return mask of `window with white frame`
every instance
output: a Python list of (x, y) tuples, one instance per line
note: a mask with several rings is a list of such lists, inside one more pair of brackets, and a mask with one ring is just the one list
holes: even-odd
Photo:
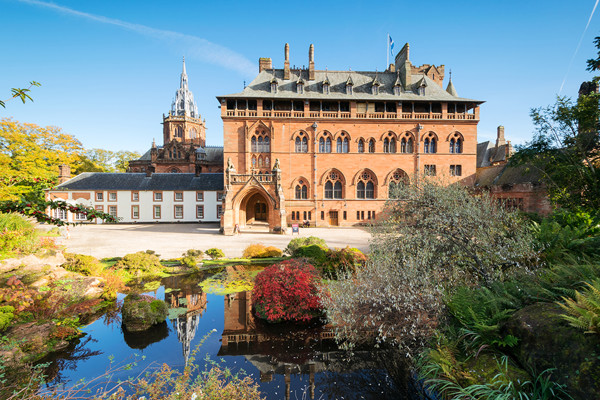
[(222, 216), (223, 212), (223, 210), (222, 205), (217, 205), (217, 217), (220, 218)]
[(223, 201), (223, 199), (224, 193), (219, 191), (218, 193), (217, 191), (217, 201)]
[(112, 217), (117, 218), (117, 206), (109, 206), (108, 208), (108, 212)]
[(196, 192), (196, 201), (200, 202), (204, 201), (204, 192)]
[(117, 193), (115, 192), (109, 192), (108, 197), (109, 201), (117, 201)]
[(132, 192), (132, 201), (139, 201), (139, 192)]
[(175, 192), (174, 195), (174, 200), (177, 201), (183, 201), (183, 192)]
[(196, 218), (199, 219), (204, 219), (204, 206), (202, 205), (197, 205), (196, 208)]
[(154, 201), (162, 201), (163, 197), (161, 196), (163, 195), (162, 192), (154, 192)]
[(183, 217), (183, 205), (175, 205), (174, 214), (176, 219), (182, 219)]
[(154, 218), (156, 219), (160, 219), (161, 217), (161, 206), (155, 205), (153, 208), (154, 214)]
[(96, 192), (96, 201), (103, 201), (103, 192)]
[(131, 218), (134, 219), (139, 219), (139, 206), (137, 205), (133, 205), (132, 208), (132, 213)]
[(79, 221), (83, 221), (87, 220), (87, 214), (83, 213), (76, 213), (75, 216), (75, 220)]

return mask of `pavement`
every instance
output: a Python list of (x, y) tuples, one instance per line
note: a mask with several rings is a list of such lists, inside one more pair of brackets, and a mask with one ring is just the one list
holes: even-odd
[(163, 258), (171, 258), (180, 257), (187, 249), (197, 249), (204, 250), (215, 247), (220, 248), (228, 258), (241, 257), (244, 249), (250, 244), (259, 243), (268, 246), (274, 246), (283, 250), (292, 238), (299, 237), (316, 236), (324, 239), (330, 248), (356, 247), (364, 252), (368, 252), (371, 235), (365, 228), (300, 228), (300, 234), (271, 234), (259, 228), (256, 233), (249, 229), (236, 236), (225, 236), (219, 233), (219, 224), (102, 224), (100, 225), (81, 225), (69, 227), (70, 238), (62, 237), (59, 242), (66, 246), (68, 252), (85, 254), (100, 258), (121, 256), (138, 251), (153, 250)]

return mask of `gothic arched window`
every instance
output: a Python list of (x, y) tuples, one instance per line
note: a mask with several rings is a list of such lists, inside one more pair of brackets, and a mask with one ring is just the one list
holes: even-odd
[(364, 140), (362, 139), (360, 139), (358, 143), (358, 152), (360, 153), (364, 153), (365, 151)]
[(348, 138), (344, 138), (343, 140), (342, 147), (342, 152), (344, 153), (348, 153), (349, 151), (349, 140)]
[(429, 133), (427, 137), (424, 140), (424, 153), (436, 153), (436, 139), (433, 133)]
[(327, 138), (325, 141), (325, 152), (327, 153), (331, 153), (332, 143), (331, 138)]
[(390, 143), (388, 138), (385, 138), (384, 140), (383, 149), (384, 153), (389, 153), (390, 147)]
[(336, 143), (336, 152), (338, 153), (342, 153), (342, 140), (341, 138), (337, 138)]
[(372, 174), (368, 171), (364, 171), (360, 176), (357, 185), (357, 191), (356, 196), (360, 199), (375, 199), (375, 189), (374, 178)]
[(189, 129), (189, 135), (190, 139), (195, 139), (197, 136), (197, 130), (193, 127)]
[(369, 145), (368, 149), (369, 153), (375, 153), (375, 141), (374, 139), (370, 139), (369, 141)]
[(305, 184), (301, 179), (297, 185), (296, 184), (295, 191), (295, 199), (307, 199), (308, 197), (308, 189), (306, 184)]
[(340, 176), (337, 172), (333, 171), (328, 175), (325, 185), (325, 190), (324, 197), (327, 199), (341, 199), (343, 195), (343, 188)]
[(183, 136), (183, 128), (181, 126), (177, 126), (176, 129), (175, 133), (175, 137), (180, 138)]
[(325, 151), (325, 141), (323, 137), (322, 136), (319, 140), (319, 151), (320, 153), (324, 153)]
[(388, 189), (388, 198), (397, 198), (399, 188), (409, 183), (408, 177), (406, 173), (401, 169), (397, 169), (392, 175), (389, 182)]
[(257, 140), (255, 136), (253, 136), (251, 140), (251, 151), (254, 152), (258, 152), (257, 144)]
[(301, 141), (300, 137), (296, 137), (295, 142), (295, 152), (297, 153), (301, 152)]
[(256, 158), (254, 155), (251, 160), (252, 168), (256, 168)]

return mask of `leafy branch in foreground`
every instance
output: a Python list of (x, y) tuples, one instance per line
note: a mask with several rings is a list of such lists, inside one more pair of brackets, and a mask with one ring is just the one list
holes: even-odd
[(0, 107), (5, 108), (5, 103), (13, 99), (18, 98), (24, 103), (28, 100), (33, 102), (33, 100), (30, 96), (29, 93), (32, 87), (36, 86), (37, 87), (41, 86), (40, 82), (31, 81), (29, 87), (25, 88), (11, 88), (11, 94), (12, 94), (10, 98), (6, 100), (0, 100)]

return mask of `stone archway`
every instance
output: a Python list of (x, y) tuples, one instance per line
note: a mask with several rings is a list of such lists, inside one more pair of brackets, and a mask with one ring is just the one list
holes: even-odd
[[(256, 223), (268, 223), (271, 206), (270, 208), (269, 202), (264, 195), (258, 192), (249, 195), (244, 199), (240, 205), (240, 217), (240, 221), (245, 225)], [(241, 215), (243, 210), (246, 215)]]

